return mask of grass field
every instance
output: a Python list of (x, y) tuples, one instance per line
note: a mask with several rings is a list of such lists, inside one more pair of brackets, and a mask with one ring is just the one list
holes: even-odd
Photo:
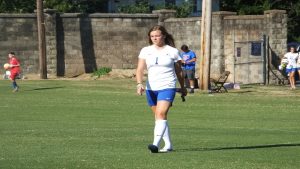
[(149, 108), (146, 104), (145, 96), (140, 97), (135, 94), (135, 81), (128, 79), (110, 80), (81, 81), (71, 80), (38, 80), (32, 81), (28, 80), (18, 81), (21, 88), (18, 93), (12, 93), (9, 81), (5, 80), (0, 80), (0, 169), (159, 169), (300, 169), (300, 89), (291, 91), (285, 86), (242, 86), (242, 90), (231, 90), (226, 94), (209, 94), (198, 92), (193, 95), (187, 96), (187, 101), (182, 103), (178, 95), (169, 113), (169, 122), (175, 151), (171, 153), (150, 154), (146, 146), (152, 142), (154, 122)]

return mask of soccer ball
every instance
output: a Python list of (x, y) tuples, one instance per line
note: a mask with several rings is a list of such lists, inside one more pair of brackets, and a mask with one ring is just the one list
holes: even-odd
[(5, 63), (3, 67), (4, 67), (5, 71), (6, 70), (10, 68), (10, 64), (6, 63)]
[(285, 57), (283, 57), (281, 61), (281, 65), (287, 65), (288, 63), (288, 59)]
[(279, 70), (281, 70), (285, 69), (288, 64), (288, 59), (285, 57), (283, 57), (281, 61), (281, 63), (279, 67)]

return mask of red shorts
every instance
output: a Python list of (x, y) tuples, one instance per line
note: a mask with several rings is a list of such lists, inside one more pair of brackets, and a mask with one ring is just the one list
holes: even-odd
[(17, 72), (11, 71), (10, 74), (10, 79), (15, 80), (16, 78), (19, 74), (19, 72)]

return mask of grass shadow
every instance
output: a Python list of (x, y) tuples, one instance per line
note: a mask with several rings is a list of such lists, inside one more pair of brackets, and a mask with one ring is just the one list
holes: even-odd
[(97, 66), (95, 52), (94, 46), (92, 25), (91, 20), (92, 19), (87, 16), (83, 15), (80, 18), (80, 35), (82, 50), (82, 55), (84, 64), (85, 72), (86, 73), (91, 73), (96, 70), (97, 70)]
[(242, 90), (240, 91), (235, 91), (230, 93), (239, 93), (237, 94), (246, 93), (250, 93), (254, 91), (247, 90), (243, 91)]
[(65, 30), (62, 17), (61, 18), (60, 14), (57, 14), (56, 21), (56, 43), (57, 55), (56, 57), (57, 61), (56, 65), (57, 67), (57, 76), (64, 76), (65, 74), (65, 39)]
[(23, 90), (26, 91), (31, 91), (44, 90), (48, 90), (55, 89), (66, 88), (62, 86), (57, 86), (59, 87), (45, 87), (37, 88), (29, 90)]
[(258, 149), (272, 148), (283, 147), (296, 147), (300, 146), (300, 143), (288, 143), (286, 144), (277, 144), (263, 145), (245, 146), (227, 147), (223, 147), (205, 148), (197, 148), (183, 149), (179, 149), (175, 151), (177, 152), (181, 152), (198, 151), (210, 151), (227, 150), (241, 150)]

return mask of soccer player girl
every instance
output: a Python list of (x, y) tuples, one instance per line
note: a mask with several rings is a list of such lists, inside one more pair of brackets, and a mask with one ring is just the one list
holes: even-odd
[(18, 59), (16, 57), (14, 52), (10, 52), (8, 55), (10, 67), (10, 79), (12, 83), (13, 91), (13, 92), (17, 92), (19, 88), (19, 87), (16, 82), (16, 79), (20, 72), (20, 63)]
[(287, 57), (288, 63), (286, 67), (286, 72), (289, 76), (289, 78), (291, 89), (295, 89), (296, 88), (295, 83), (295, 72), (297, 72), (297, 65), (298, 53), (296, 53), (295, 49), (296, 48), (292, 46), (291, 48), (290, 46), (290, 52), (286, 53), (284, 56), (286, 59)]
[[(144, 47), (140, 52), (138, 59), (138, 64), (136, 72), (137, 88), (137, 94), (142, 95), (145, 91), (148, 104), (151, 108), (154, 115), (155, 122), (154, 133), (154, 139), (152, 144), (148, 145), (148, 149), (153, 153), (164, 152), (168, 152), (173, 150), (173, 148), (170, 137), (170, 131), (169, 126), (167, 120), (167, 115), (170, 108), (175, 97), (176, 91), (176, 84), (177, 78), (180, 85), (182, 94), (184, 96), (186, 96), (187, 92), (186, 88), (184, 86), (184, 81), (182, 73), (181, 63), (181, 59), (179, 51), (175, 48), (174, 41), (173, 37), (166, 30), (163, 26), (157, 25), (149, 30), (148, 34), (149, 46)], [(143, 83), (143, 79), (144, 71), (147, 67), (148, 75), (146, 84), (146, 88), (144, 88)], [(159, 150), (161, 138), (165, 143), (163, 148)]]

